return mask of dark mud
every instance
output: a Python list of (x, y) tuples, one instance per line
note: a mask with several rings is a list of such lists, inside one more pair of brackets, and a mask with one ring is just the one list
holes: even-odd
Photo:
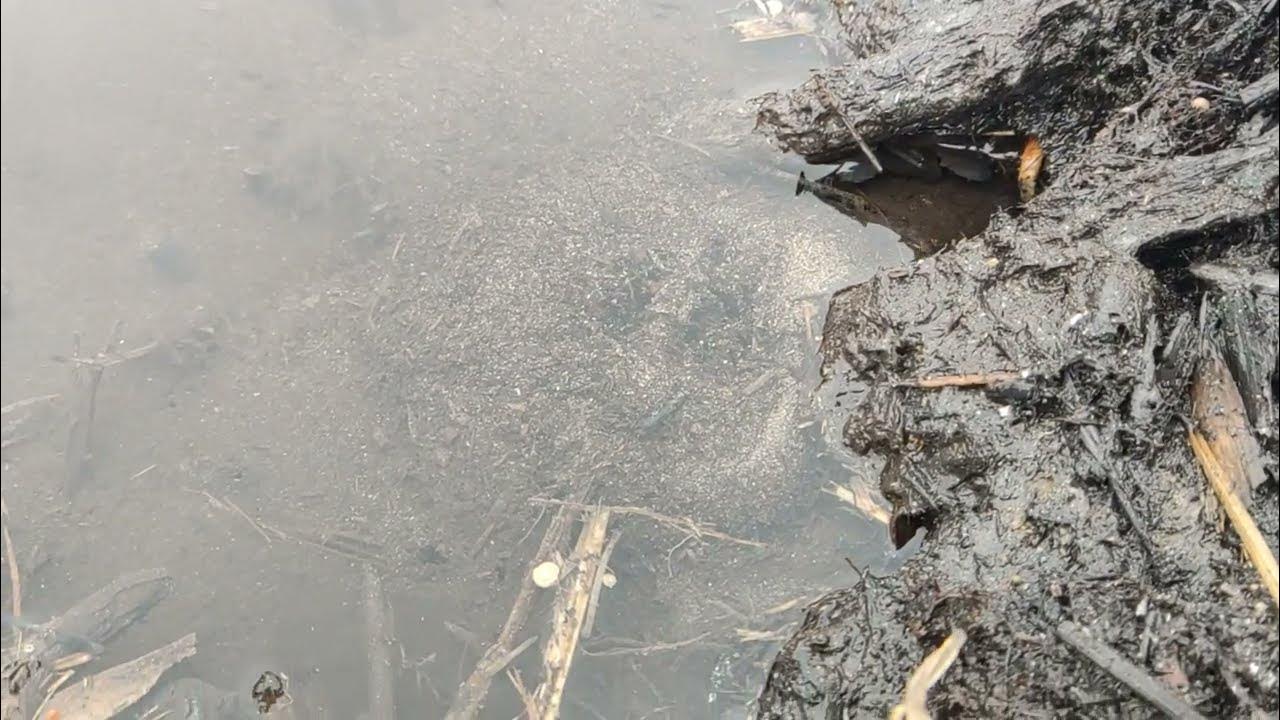
[[(1277, 254), (1276, 3), (874, 3), (842, 9), (848, 64), (821, 72), (795, 91), (763, 97), (759, 125), (783, 148), (816, 163), (850, 162), (853, 169), (919, 138), (1013, 133), (1038, 137), (1047, 159), (1034, 200), (998, 213), (972, 238), (933, 236), (911, 212), (907, 232), (936, 242), (913, 245), (925, 258), (852, 287), (833, 298), (823, 337), (824, 372), (850, 448), (878, 473), (880, 489), (894, 507), (890, 530), (897, 545), (923, 537), (920, 553), (892, 578), (864, 572), (857, 585), (817, 600), (772, 666), (757, 709), (761, 718), (881, 717), (901, 699), (905, 681), (920, 660), (956, 630), (968, 635), (957, 661), (931, 694), (930, 708), (939, 717), (1014, 717), (1274, 716), (1278, 706), (1277, 609), (1220, 514), (1187, 442), (1193, 388), (1238, 386), (1247, 428), (1236, 436), (1249, 487), (1240, 487), (1273, 553), (1276, 546), (1276, 292)], [(978, 201), (948, 191), (956, 173), (913, 179), (937, 214), (964, 222)], [(1080, 644), (1104, 645), (1136, 668), (1103, 670)], [(991, 196), (1010, 193), (1017, 160), (993, 165)], [(865, 223), (893, 220), (861, 200), (839, 207)], [(958, 387), (923, 387), (920, 378), (981, 374)], [(1201, 429), (1230, 413), (1214, 399), (1193, 421)], [(1142, 684), (1172, 695), (1182, 711), (1130, 690)], [(873, 201), (873, 184), (894, 173), (886, 169), (853, 196)]]

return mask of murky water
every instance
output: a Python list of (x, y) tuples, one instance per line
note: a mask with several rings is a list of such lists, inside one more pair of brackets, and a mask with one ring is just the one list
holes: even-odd
[[(57, 395), (5, 413), (4, 489), (28, 617), (48, 618), (125, 571), (162, 566), (174, 577), (174, 594), (107, 648), (106, 666), (196, 631), (200, 652), (170, 672), (244, 695), (263, 668), (289, 674), (299, 716), (345, 718), (370, 712), (364, 568), (374, 568), (389, 599), (397, 716), (439, 717), (502, 623), (547, 521), (538, 497), (562, 498), (589, 484), (591, 500), (686, 518), (765, 548), (694, 536), (637, 516), (616, 516), (615, 587), (602, 592), (598, 616), (569, 677), (565, 717), (713, 717), (742, 715), (801, 599), (851, 582), (845, 558), (878, 563), (886, 544), (876, 525), (846, 510), (822, 488), (862, 470), (834, 450), (816, 398), (815, 351), (828, 293), (906, 255), (891, 237), (862, 228), (793, 190), (796, 166), (751, 134), (753, 94), (794, 84), (823, 59), (807, 38), (738, 44), (715, 2), (398, 3), (378, 2), (4, 2), (3, 201), (3, 403)], [(72, 373), (89, 357), (102, 362), (85, 477), (68, 477), (69, 428), (84, 411)], [(506, 677), (496, 678), (483, 717), (513, 717), (519, 702)], [(546, 598), (540, 598), (521, 638), (546, 633)], [(540, 676), (537, 645), (513, 664), (532, 683)]]

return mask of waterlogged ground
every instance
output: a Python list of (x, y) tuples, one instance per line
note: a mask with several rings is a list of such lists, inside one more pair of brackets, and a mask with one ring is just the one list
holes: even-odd
[[(753, 135), (752, 95), (794, 83), (823, 58), (806, 39), (738, 44), (715, 3), (542, 2), (538, 3), (230, 2), (4, 3), (2, 401), (60, 395), (5, 413), (4, 496), (23, 580), (24, 615), (46, 619), (123, 572), (160, 565), (174, 577), (174, 594), (109, 648), (105, 663), (135, 656), (194, 630), (200, 653), (173, 671), (244, 694), (264, 668), (287, 672), (300, 707), (313, 717), (351, 718), (369, 710), (363, 566), (376, 567), (394, 612), (393, 665), (398, 716), (438, 717), (501, 623), (546, 521), (531, 500), (592, 483), (592, 499), (685, 517), (767, 548), (699, 538), (637, 517), (616, 517), (615, 575), (570, 678), (565, 717), (740, 717), (784, 628), (800, 611), (785, 603), (852, 582), (848, 564), (887, 563), (882, 530), (822, 490), (864, 471), (829, 445), (813, 366), (828, 293), (908, 255), (896, 242), (793, 192), (796, 168)], [(152, 352), (106, 367), (96, 398), (89, 477), (67, 491), (68, 422), (76, 410), (69, 358), (119, 354), (157, 342)], [(498, 678), (484, 717), (509, 718), (519, 707), (506, 678)], [(527, 679), (538, 677), (537, 646), (515, 663)], [(546, 632), (541, 603), (526, 634)]]

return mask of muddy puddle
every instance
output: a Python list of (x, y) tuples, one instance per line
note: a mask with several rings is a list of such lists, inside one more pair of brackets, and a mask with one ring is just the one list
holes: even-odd
[[(741, 43), (729, 24), (759, 11), (710, 3), (399, 3), (392, 1), (6, 3), (3, 24), (3, 499), (21, 588), (4, 575), (6, 611), (20, 588), (22, 611), (11, 627), (44, 627), (119, 578), (161, 567), (171, 592), (99, 642), (76, 677), (102, 672), (196, 633), (199, 649), (164, 672), (152, 693), (126, 713), (185, 703), (222, 718), (257, 712), (250, 692), (268, 670), (287, 675), (289, 702), (273, 710), (313, 718), (442, 717), (506, 621), (559, 500), (611, 506), (609, 577), (563, 693), (563, 717), (742, 717), (806, 602), (857, 577), (854, 568), (886, 570), (898, 563), (873, 507), (850, 508), (870, 472), (850, 460), (816, 395), (819, 342), (831, 293), (912, 256), (888, 231), (862, 225), (793, 192), (799, 165), (753, 134), (756, 94), (797, 84), (826, 59), (807, 36)], [(552, 606), (550, 592), (536, 593), (516, 644), (539, 635), (508, 667), (536, 684)], [(521, 701), (508, 675), (496, 675), (480, 717), (511, 718)]]

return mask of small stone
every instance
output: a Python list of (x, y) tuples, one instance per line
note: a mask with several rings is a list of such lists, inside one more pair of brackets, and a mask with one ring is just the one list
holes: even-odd
[(613, 588), (617, 583), (617, 579), (615, 574), (606, 570), (601, 579), (601, 584), (607, 588)]
[(546, 561), (536, 566), (532, 572), (532, 579), (534, 584), (540, 588), (548, 588), (556, 584), (559, 578), (560, 572), (560, 568), (557, 563), (550, 561)]
[(1211, 108), (1211, 104), (1209, 100), (1201, 96), (1197, 96), (1191, 100), (1191, 107), (1195, 110), (1201, 112), (1206, 112)]

